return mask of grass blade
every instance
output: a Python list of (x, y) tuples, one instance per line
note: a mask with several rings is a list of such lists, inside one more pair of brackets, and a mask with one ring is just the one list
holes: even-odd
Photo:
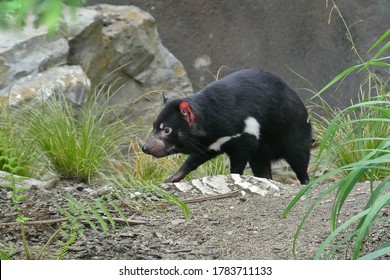
[(323, 254), (325, 250), (340, 233), (352, 224), (359, 220), (363, 217), (367, 215), (369, 211), (369, 209), (366, 210), (361, 212), (351, 218), (350, 219), (339, 226), (333, 231), (331, 233), (325, 240), (321, 245), (317, 251), (314, 257), (315, 260), (319, 259), (322, 254)]
[(373, 49), (382, 42), (388, 37), (390, 36), (390, 29), (388, 29), (373, 45), (369, 48), (368, 52), (371, 52), (372, 50)]
[(364, 221), (360, 227), (360, 230), (356, 240), (352, 257), (353, 259), (357, 259), (359, 256), (360, 251), (362, 247), (363, 243), (365, 237), (369, 227), (370, 227), (371, 223), (375, 217), (382, 208), (390, 203), (390, 192), (383, 195), (376, 200), (368, 211), (367, 215), (365, 217)]

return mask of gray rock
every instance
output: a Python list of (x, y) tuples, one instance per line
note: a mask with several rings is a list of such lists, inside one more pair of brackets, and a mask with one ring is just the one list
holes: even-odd
[(228, 187), (228, 186), (231, 179), (231, 176), (218, 175), (218, 176), (207, 177), (202, 180), (208, 186), (217, 193), (226, 193), (232, 190)]
[(117, 114), (129, 118), (130, 123), (140, 125), (150, 125), (158, 106), (162, 106), (161, 90), (171, 91), (171, 96), (192, 93), (192, 87), (183, 66), (161, 43), (154, 18), (148, 13), (133, 6), (119, 6), (102, 5), (93, 7), (78, 9), (76, 15), (65, 10), (64, 27), (56, 36), (50, 36), (45, 28), (33, 29), (31, 19), (22, 31), (0, 31), (0, 105), (9, 101), (13, 105), (23, 101), (34, 101), (35, 96), (46, 97), (60, 90), (70, 99), (79, 104), (83, 104), (87, 92), (92, 85), (100, 90), (102, 85), (111, 89), (109, 95), (115, 92), (110, 100), (113, 105), (118, 105)]
[(230, 192), (239, 190), (243, 197), (246, 193), (257, 194), (263, 196), (279, 196), (282, 190), (285, 191), (286, 187), (279, 183), (272, 180), (251, 176), (234, 174), (228, 175), (221, 175), (206, 177), (199, 179), (195, 179), (189, 182), (181, 182), (170, 184), (162, 184), (161, 187), (165, 189), (172, 189), (172, 186), (176, 191), (183, 192), (189, 192), (195, 194), (213, 195), (218, 194), (225, 194)]
[[(47, 186), (50, 182), (47, 182), (29, 178), (25, 178), (17, 175), (12, 175), (16, 178), (17, 178), (16, 186), (19, 187), (23, 187), (28, 189), (32, 188), (36, 188), (40, 189), (42, 188), (46, 188)], [(11, 175), (10, 174), (6, 172), (2, 171), (0, 171), (0, 185), (3, 186), (8, 183), (9, 183), (9, 178), (7, 177)]]
[(104, 25), (103, 30), (103, 37), (104, 51), (94, 66), (102, 76), (96, 78), (91, 76), (92, 81), (104, 80), (105, 84), (116, 82), (112, 89), (116, 91), (111, 103), (120, 104), (125, 108), (120, 114), (131, 117), (131, 121), (139, 125), (149, 125), (156, 114), (156, 107), (162, 106), (161, 90), (169, 91), (171, 96), (175, 96), (192, 93), (192, 87), (183, 66), (163, 45), (158, 34), (154, 18), (148, 13), (134, 6), (122, 6), (100, 5), (90, 7), (102, 13)]
[(57, 93), (61, 93), (63, 94), (72, 101), (77, 104), (84, 104), (89, 90), (90, 84), (89, 80), (83, 71), (80, 66), (62, 66), (60, 67), (53, 67), (43, 72), (41, 72), (36, 75), (28, 75), (18, 80), (18, 83), (11, 85), (0, 91), (0, 97), (3, 96), (9, 98), (9, 105), (16, 105), (20, 102), (39, 102)]
[(103, 23), (103, 18), (100, 12), (85, 8), (77, 10), (76, 18), (72, 18), (70, 15), (66, 17), (68, 29), (65, 35), (68, 40), (70, 49), (67, 63), (70, 65), (80, 65), (94, 86), (101, 81), (106, 64), (107, 58), (106, 49), (106, 43), (102, 35)]
[(33, 76), (54, 66), (66, 64), (69, 48), (67, 40), (61, 36), (49, 36), (45, 30), (41, 29), (35, 29), (28, 27), (23, 31), (14, 30), (10, 31), (0, 31), (0, 89), (13, 84), (19, 79), (29, 75)]
[(184, 219), (174, 219), (176, 220), (172, 220), (171, 223), (174, 225), (178, 225), (186, 222), (186, 220)]

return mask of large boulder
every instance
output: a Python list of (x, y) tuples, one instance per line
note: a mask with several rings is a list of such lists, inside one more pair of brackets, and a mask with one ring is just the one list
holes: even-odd
[(162, 105), (161, 91), (167, 91), (174, 95), (192, 93), (192, 87), (182, 64), (163, 45), (158, 34), (154, 18), (149, 14), (134, 6), (121, 6), (100, 5), (92, 7), (79, 9), (75, 15), (69, 12), (65, 12), (64, 29), (52, 37), (45, 28), (34, 29), (31, 22), (22, 30), (0, 31), (0, 105), (8, 102), (13, 105), (23, 101), (33, 101), (37, 97), (41, 100), (42, 96), (47, 97), (59, 90), (75, 102), (82, 104), (85, 100), (90, 87), (99, 88), (103, 86), (116, 93), (111, 98), (112, 103), (121, 105), (117, 115), (129, 116), (129, 122), (139, 125), (150, 124), (158, 105)]
[(172, 95), (186, 95), (192, 92), (192, 87), (182, 63), (175, 58), (163, 45), (158, 34), (154, 18), (149, 14), (134, 6), (121, 6), (100, 5), (91, 7), (103, 15), (104, 26), (102, 31), (104, 47), (104, 52), (94, 66), (99, 68), (100, 76), (90, 78), (94, 81), (102, 81), (114, 84), (115, 95), (112, 99), (114, 103), (124, 105), (125, 109), (122, 113), (127, 116), (131, 116), (132, 122), (142, 125), (150, 124), (156, 112), (156, 106), (162, 105), (162, 96), (161, 91), (168, 91)]
[(43, 98), (47, 98), (56, 93), (61, 92), (70, 99), (78, 103), (83, 103), (86, 97), (90, 87), (90, 81), (80, 66), (69, 66), (68, 59), (70, 51), (68, 40), (78, 36), (99, 21), (99, 13), (95, 11), (91, 11), (83, 9), (82, 16), (78, 16), (75, 21), (70, 11), (65, 11), (65, 29), (56, 35), (50, 35), (46, 27), (34, 28), (33, 23), (33, 15), (28, 18), (26, 27), (22, 30), (18, 29), (6, 30), (0, 30), (0, 105), (7, 103), (11, 105), (18, 105), (19, 103), (34, 102)]
[(36, 75), (30, 75), (20, 78), (17, 83), (9, 86), (0, 91), (0, 104), (7, 102), (12, 106), (16, 106), (22, 103), (35, 103), (46, 99), (55, 94), (63, 94), (75, 104), (82, 105), (85, 103), (90, 87), (90, 81), (80, 66), (73, 66), (66, 65), (62, 66), (52, 67), (45, 71), (40, 72)]
[(69, 48), (69, 52), (67, 60), (67, 64), (74, 65), (80, 65), (81, 67), (94, 85), (100, 82), (102, 70), (106, 67), (105, 60), (106, 56), (105, 47), (106, 43), (102, 34), (102, 31), (104, 23), (102, 14), (100, 12), (90, 9), (79, 9), (73, 18), (66, 16), (67, 28), (64, 34), (68, 40)]
[(14, 85), (18, 79), (28, 76), (34, 76), (46, 70), (51, 67), (66, 64), (69, 48), (67, 40), (61, 36), (49, 36), (45, 28), (35, 29), (28, 26), (23, 32), (14, 30), (10, 31), (0, 31), (0, 90), (10, 85)]

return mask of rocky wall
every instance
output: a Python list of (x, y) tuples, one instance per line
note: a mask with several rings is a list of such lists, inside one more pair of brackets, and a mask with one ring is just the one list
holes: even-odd
[(156, 106), (162, 106), (162, 90), (171, 95), (184, 95), (192, 93), (192, 87), (182, 63), (161, 43), (154, 18), (148, 13), (134, 6), (121, 6), (97, 5), (77, 10), (76, 16), (66, 11), (61, 31), (55, 36), (49, 35), (47, 29), (43, 27), (35, 29), (30, 22), (23, 30), (0, 30), (0, 104), (16, 105), (22, 102), (32, 102), (46, 98), (58, 92), (65, 94), (69, 99), (78, 104), (83, 104), (91, 88), (109, 85), (115, 94), (111, 99), (112, 103), (121, 105), (118, 114), (128, 117), (133, 124), (140, 125), (150, 124), (156, 112)]

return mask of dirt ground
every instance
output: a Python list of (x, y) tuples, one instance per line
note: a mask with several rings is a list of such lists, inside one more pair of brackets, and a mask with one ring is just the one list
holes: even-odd
[[(293, 259), (292, 246), (295, 232), (309, 204), (326, 186), (318, 186), (313, 189), (311, 198), (300, 202), (286, 218), (281, 218), (281, 213), (302, 186), (286, 184), (277, 192), (270, 195), (247, 194), (243, 197), (239, 191), (232, 197), (188, 203), (191, 213), (187, 220), (177, 206), (165, 207), (163, 211), (123, 209), (129, 219), (145, 221), (143, 225), (132, 225), (118, 224), (115, 230), (105, 236), (100, 230), (84, 229), (84, 237), (79, 237), (63, 258), (68, 259), (140, 259), (148, 260), (169, 259), (217, 259), (221, 260), (234, 259)], [(36, 220), (44, 220), (60, 218), (61, 216), (53, 205), (53, 198), (60, 204), (65, 205), (65, 197), (67, 193), (80, 200), (88, 200), (100, 193), (104, 193), (104, 188), (66, 181), (60, 181), (55, 188), (42, 190), (34, 187), (27, 192), (28, 198), (22, 205), (26, 216), (32, 217)], [(297, 243), (297, 259), (311, 259), (322, 242), (329, 233), (329, 217), (332, 204), (332, 196), (321, 202), (315, 209), (305, 225)], [(59, 224), (40, 224), (27, 226), (27, 237), (35, 257)], [(348, 218), (362, 209), (368, 197), (370, 186), (366, 183), (361, 183), (355, 190), (346, 203), (341, 219)], [(14, 259), (25, 259), (20, 240), (19, 226), (3, 224), (0, 228), (0, 241), (7, 245), (13, 244), (15, 250)], [(366, 251), (374, 249), (385, 241), (390, 239), (390, 223), (375, 228), (369, 235), (365, 249)], [(11, 206), (9, 192), (0, 186), (0, 223), (15, 222), (15, 214)], [(350, 245), (338, 251), (331, 257), (334, 259), (347, 259)], [(44, 252), (43, 258), (53, 258), (54, 245)], [(188, 193), (176, 193), (181, 199), (193, 199)], [(390, 214), (388, 210), (380, 214), (384, 216)]]

